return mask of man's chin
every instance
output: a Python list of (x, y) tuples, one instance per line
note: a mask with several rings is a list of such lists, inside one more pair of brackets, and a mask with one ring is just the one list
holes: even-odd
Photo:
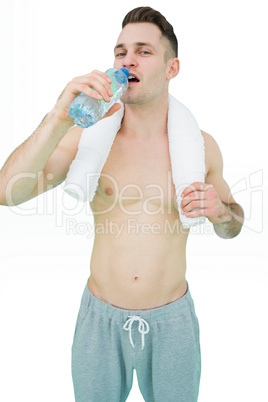
[(125, 98), (127, 97), (121, 97), (121, 99), (120, 99), (122, 103), (126, 105), (129, 104), (134, 104), (136, 103), (134, 99), (130, 99), (129, 97)]
[(136, 96), (133, 95), (135, 94), (125, 93), (124, 93), (120, 99), (122, 103), (127, 104), (136, 104), (140, 103), (140, 99)]

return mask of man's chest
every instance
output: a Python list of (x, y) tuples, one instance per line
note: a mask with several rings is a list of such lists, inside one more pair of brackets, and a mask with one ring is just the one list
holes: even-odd
[(160, 208), (164, 211), (169, 206), (175, 202), (175, 188), (172, 179), (168, 139), (166, 135), (149, 141), (131, 140), (116, 137), (107, 160), (102, 171), (95, 202), (101, 197), (103, 201), (110, 203), (118, 204), (124, 207), (136, 204), (147, 204), (147, 211), (155, 212)]

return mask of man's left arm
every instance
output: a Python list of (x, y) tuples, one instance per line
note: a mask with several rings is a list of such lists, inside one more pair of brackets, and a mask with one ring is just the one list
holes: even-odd
[[(181, 210), (185, 216), (190, 217), (206, 216), (213, 224), (215, 232), (221, 238), (227, 239), (236, 237), (240, 232), (242, 228), (244, 220), (244, 212), (241, 206), (235, 202), (228, 185), (223, 177), (223, 161), (221, 152), (218, 145), (211, 135), (201, 131), (205, 142), (205, 150), (207, 171), (205, 183), (196, 182), (185, 188), (182, 194)], [(194, 211), (197, 207), (199, 209)]]

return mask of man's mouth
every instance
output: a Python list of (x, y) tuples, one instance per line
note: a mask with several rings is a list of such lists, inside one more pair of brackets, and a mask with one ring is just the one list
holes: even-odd
[(136, 75), (130, 73), (128, 79), (129, 86), (130, 85), (132, 85), (136, 83), (140, 82), (140, 81), (137, 77)]

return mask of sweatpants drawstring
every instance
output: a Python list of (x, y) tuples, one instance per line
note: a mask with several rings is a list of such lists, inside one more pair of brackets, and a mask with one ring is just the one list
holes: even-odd
[(139, 316), (138, 316), (132, 315), (134, 316), (128, 316), (128, 320), (126, 322), (123, 327), (125, 331), (126, 330), (129, 331), (129, 335), (130, 341), (134, 349), (135, 347), (133, 343), (131, 332), (133, 322), (135, 321), (139, 321), (139, 324), (138, 329), (142, 336), (142, 350), (144, 347), (144, 335), (148, 333), (150, 329), (149, 326), (148, 322)]

